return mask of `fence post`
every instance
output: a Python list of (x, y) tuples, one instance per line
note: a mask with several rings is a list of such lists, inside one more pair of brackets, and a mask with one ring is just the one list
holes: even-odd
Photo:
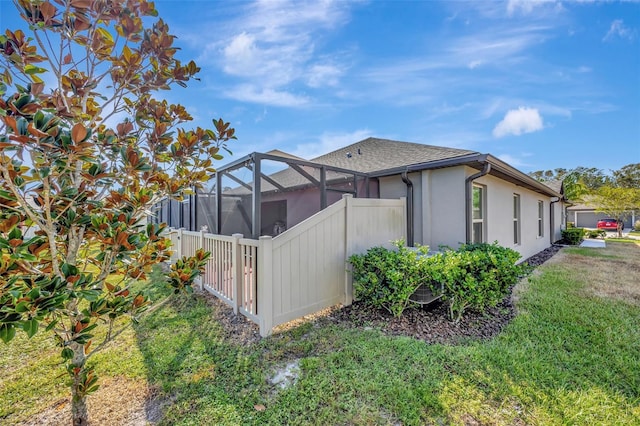
[[(208, 278), (207, 273), (207, 269), (209, 269), (210, 268), (206, 268), (203, 274), (200, 275), (198, 279), (199, 279), (199, 289), (200, 291), (204, 291), (205, 284), (205, 280)], [(200, 248), (204, 250), (205, 248), (205, 234), (204, 230), (201, 230), (199, 249)], [(195, 249), (194, 252), (195, 254)]]
[(243, 288), (245, 275), (243, 254), (241, 249), (239, 240), (243, 238), (243, 234), (232, 234), (233, 239), (232, 246), (232, 297), (234, 314), (238, 315), (238, 311), (244, 297), (243, 292)]
[(354, 230), (353, 211), (353, 194), (344, 194), (342, 198), (345, 202), (345, 257), (344, 261), (345, 265), (345, 287), (344, 300), (343, 304), (347, 306), (351, 305), (353, 301), (353, 290), (352, 269), (350, 264), (348, 261), (349, 257), (353, 254), (354, 248), (353, 249), (354, 238), (353, 234)]
[(183, 250), (182, 249), (182, 243), (183, 237), (182, 232), (183, 234), (183, 228), (178, 228), (177, 231), (177, 239), (178, 241), (176, 245), (177, 259), (181, 259), (182, 257)]
[(258, 303), (257, 310), (257, 314), (259, 318), (260, 332), (262, 337), (270, 336), (273, 325), (273, 242), (271, 236), (261, 236), (259, 239), (258, 256), (258, 264), (257, 299)]

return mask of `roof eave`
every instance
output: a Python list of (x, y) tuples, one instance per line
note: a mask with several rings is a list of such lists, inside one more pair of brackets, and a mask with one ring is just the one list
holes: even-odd
[(563, 195), (531, 177), (490, 154), (487, 154), (487, 161), (491, 163), (493, 170), (497, 169), (501, 173), (511, 178), (512, 179), (505, 179), (517, 185), (525, 187), (539, 193), (553, 197), (556, 197), (562, 199)]
[(490, 173), (515, 184), (545, 195), (562, 199), (562, 195), (536, 180), (495, 157), (489, 154), (474, 153), (465, 155), (439, 160), (371, 172), (368, 176), (375, 177), (382, 177), (395, 175), (406, 171), (409, 172), (459, 166), (468, 166), (476, 169), (481, 170), (487, 161), (492, 165), (492, 170)]
[(399, 174), (406, 171), (411, 172), (416, 171), (427, 170), (450, 167), (475, 163), (484, 163), (486, 160), (487, 154), (473, 153), (444, 159), (397, 167), (368, 173), (370, 177), (384, 177)]

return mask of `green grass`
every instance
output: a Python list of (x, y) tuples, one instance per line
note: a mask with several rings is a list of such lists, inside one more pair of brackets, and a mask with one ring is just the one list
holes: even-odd
[[(335, 325), (303, 325), (246, 347), (233, 343), (213, 318), (211, 306), (198, 297), (183, 297), (145, 317), (140, 324), (123, 335), (121, 340), (95, 359), (99, 374), (147, 381), (167, 401), (162, 424), (274, 424), (463, 424), (475, 421), (484, 424), (640, 424), (640, 305), (598, 297), (586, 291), (589, 267), (596, 268), (601, 256), (621, 256), (613, 247), (601, 252), (566, 249), (567, 262), (540, 267), (540, 274), (531, 277), (518, 302), (519, 314), (498, 337), (488, 341), (472, 341), (458, 345), (433, 345), (405, 337), (389, 337), (376, 330), (350, 329)], [(43, 335), (30, 340), (22, 338), (8, 346), (0, 346), (0, 364), (4, 373), (0, 381), (0, 423), (17, 423), (65, 396), (66, 388), (55, 384), (61, 371), (56, 369), (57, 350), (49, 351), (50, 343)], [(278, 391), (266, 381), (276, 368), (292, 360), (300, 360), (301, 374), (295, 385)], [(572, 264), (573, 257), (591, 256), (588, 264)], [(265, 405), (265, 411), (255, 410), (255, 405)]]
[(623, 237), (621, 238), (615, 237), (614, 237), (607, 238), (606, 242), (612, 242), (631, 243), (638, 243), (638, 240), (636, 239)]
[(564, 249), (566, 253), (590, 257), (595, 257), (605, 259), (620, 259), (622, 256), (610, 254), (604, 251), (600, 248), (578, 247), (568, 247)]

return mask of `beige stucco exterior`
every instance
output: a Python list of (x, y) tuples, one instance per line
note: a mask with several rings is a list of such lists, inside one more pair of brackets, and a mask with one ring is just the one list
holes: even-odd
[[(487, 242), (497, 241), (502, 246), (511, 248), (519, 252), (523, 258), (529, 257), (543, 250), (551, 245), (550, 233), (550, 204), (552, 198), (529, 190), (489, 175), (479, 178), (474, 182), (483, 185), (487, 188)], [(514, 244), (513, 215), (513, 198), (514, 194), (520, 195), (520, 224), (521, 244)], [(543, 204), (543, 218), (542, 235), (538, 235), (538, 202)], [(476, 170), (469, 170), (468, 174), (473, 174)]]
[[(561, 240), (561, 230), (564, 225), (562, 202), (550, 203), (558, 199), (538, 193), (491, 175), (485, 175), (475, 180), (476, 184), (484, 186), (486, 190), (485, 242), (497, 242), (501, 245), (518, 251), (524, 259), (538, 253), (551, 245), (551, 241)], [(414, 243), (427, 245), (433, 250), (438, 250), (442, 245), (456, 248), (466, 241), (465, 188), (465, 179), (478, 171), (466, 166), (453, 167), (410, 173), (409, 178), (413, 182), (414, 192), (413, 214), (414, 218)], [(407, 187), (399, 175), (380, 178), (380, 198), (398, 198), (407, 194)], [(514, 245), (513, 194), (520, 194), (520, 243)], [(543, 234), (538, 236), (538, 201), (543, 203)], [(554, 230), (551, 230), (551, 220), (552, 208)]]

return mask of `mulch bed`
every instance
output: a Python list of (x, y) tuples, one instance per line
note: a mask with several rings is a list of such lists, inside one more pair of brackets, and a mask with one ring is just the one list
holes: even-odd
[[(400, 318), (393, 317), (389, 312), (372, 308), (358, 302), (346, 307), (326, 310), (319, 314), (307, 316), (304, 320), (335, 323), (345, 327), (365, 329), (378, 329), (387, 335), (412, 337), (430, 343), (454, 344), (471, 339), (486, 339), (495, 337), (515, 315), (511, 292), (496, 306), (481, 313), (472, 311), (465, 312), (464, 317), (457, 323), (450, 321), (447, 303), (435, 302), (427, 306), (406, 310)], [(240, 344), (252, 344), (260, 339), (257, 326), (240, 314), (236, 316), (230, 308), (212, 295), (206, 294), (208, 301), (216, 306), (215, 314), (223, 326), (229, 339)], [(525, 260), (531, 267), (537, 267), (549, 259), (561, 249), (562, 245), (554, 245)], [(282, 330), (289, 328), (285, 325)]]

